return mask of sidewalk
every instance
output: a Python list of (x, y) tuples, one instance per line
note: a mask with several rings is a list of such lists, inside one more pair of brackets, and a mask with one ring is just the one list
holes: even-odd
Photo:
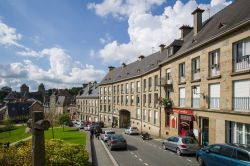
[(30, 136), (23, 139), (12, 143), (9, 145), (12, 146), (18, 143), (18, 142), (25, 141), (32, 139), (32, 136)]
[(101, 140), (99, 140), (96, 138), (93, 139), (93, 144), (94, 146), (92, 150), (94, 165), (97, 166), (112, 166), (114, 165), (108, 154), (105, 149), (103, 145), (102, 144)]

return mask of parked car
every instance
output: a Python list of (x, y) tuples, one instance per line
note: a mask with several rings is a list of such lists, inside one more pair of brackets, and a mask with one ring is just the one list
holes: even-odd
[(250, 166), (250, 145), (229, 144), (213, 144), (201, 149), (200, 150), (196, 152), (196, 158), (200, 166), (246, 166)]
[(107, 130), (103, 131), (103, 133), (101, 135), (101, 140), (104, 140), (102, 141), (107, 142), (109, 135), (115, 134), (115, 131), (111, 130)]
[(87, 126), (82, 123), (78, 123), (74, 125), (76, 126), (75, 127), (79, 129), (85, 129), (83, 128)]
[(92, 125), (94, 125), (98, 126), (102, 128), (104, 127), (104, 122), (103, 121), (99, 121), (97, 122), (93, 122)]
[(88, 131), (92, 130), (90, 129), (93, 128), (93, 126), (91, 125), (86, 125), (85, 127), (84, 125), (84, 130)]
[(108, 140), (107, 144), (109, 147), (111, 151), (115, 149), (124, 148), (122, 149), (127, 149), (127, 143), (123, 136), (122, 135), (112, 134), (114, 135), (110, 135), (110, 139)]
[(124, 133), (127, 134), (131, 135), (132, 134), (139, 134), (139, 131), (137, 127), (130, 127), (126, 129), (125, 129)]
[(75, 126), (74, 125), (72, 121), (68, 121), (63, 124), (70, 127), (71, 127)]
[(168, 149), (176, 152), (178, 154), (176, 155), (189, 154), (195, 154), (198, 149), (200, 149), (200, 148), (197, 141), (194, 138), (186, 136), (182, 137), (183, 136), (172, 136), (163, 141), (162, 144), (163, 149)]

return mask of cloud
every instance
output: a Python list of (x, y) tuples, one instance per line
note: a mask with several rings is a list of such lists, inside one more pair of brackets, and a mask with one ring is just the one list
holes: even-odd
[(111, 37), (110, 34), (106, 33), (104, 37), (99, 39), (100, 43), (102, 44), (106, 44), (110, 42), (111, 41)]
[(210, 4), (199, 4), (195, 1), (191, 0), (186, 3), (177, 0), (173, 6), (166, 6), (161, 14), (157, 15), (152, 14), (151, 9), (155, 6), (164, 4), (164, 0), (156, 0), (140, 1), (140, 3), (130, 0), (104, 0), (103, 2), (98, 4), (94, 3), (90, 3), (87, 8), (95, 11), (98, 16), (104, 17), (110, 15), (118, 19), (123, 18), (127, 18), (128, 22), (128, 33), (130, 41), (127, 43), (120, 43), (115, 40), (108, 43), (101, 49), (97, 51), (99, 55), (102, 59), (104, 63), (110, 64), (114, 65), (121, 62), (130, 62), (136, 59), (140, 55), (142, 54), (146, 56), (157, 50), (160, 44), (169, 44), (175, 39), (180, 38), (180, 32), (179, 28), (184, 24), (193, 26), (193, 18), (191, 14), (198, 6), (206, 10), (203, 14), (203, 20), (205, 20), (219, 11), (232, 2), (226, 2), (226, 0), (212, 0)]
[(106, 73), (102, 70), (97, 69), (93, 66), (88, 64), (84, 65), (77, 61), (73, 61), (70, 55), (66, 53), (64, 49), (57, 47), (50, 48), (44, 49), (39, 53), (48, 59), (50, 64), (49, 70), (45, 70), (36, 65), (30, 60), (24, 60), (23, 62), (13, 63), (6, 65), (0, 65), (0, 86), (8, 85), (15, 89), (16, 87), (15, 83), (11, 82), (11, 80), (16, 79), (23, 83), (27, 83), (27, 82), (32, 84), (33, 89), (37, 89), (35, 86), (42, 82), (49, 88), (65, 88), (65, 87), (69, 88), (73, 86), (80, 86), (84, 82), (95, 81), (99, 81)]

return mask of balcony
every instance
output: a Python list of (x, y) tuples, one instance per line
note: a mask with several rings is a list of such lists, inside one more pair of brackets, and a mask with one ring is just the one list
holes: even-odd
[(200, 106), (200, 99), (198, 98), (192, 98), (192, 107), (195, 108), (199, 108)]
[(209, 108), (212, 109), (218, 109), (220, 104), (220, 98), (218, 97), (210, 97), (209, 102)]
[(219, 64), (212, 64), (214, 65), (210, 65), (209, 68), (210, 73), (210, 77), (214, 77), (220, 75), (220, 71)]
[(182, 75), (179, 79), (180, 84), (181, 83), (184, 83), (185, 81), (185, 77), (183, 76)]
[(243, 55), (242, 59), (234, 59), (234, 71), (236, 72), (240, 71), (249, 70), (250, 68), (250, 56), (248, 55), (244, 56)]
[[(199, 80), (200, 78), (200, 69), (197, 69), (192, 71), (192, 76), (193, 80)], [(185, 82), (185, 80), (183, 81), (184, 82)], [(182, 82), (182, 81), (181, 81), (181, 82)]]
[(179, 106), (181, 107), (185, 107), (185, 98), (179, 98)]
[(243, 111), (250, 112), (250, 97), (234, 97), (233, 100), (234, 111)]
[(168, 79), (164, 77), (162, 78), (161, 78), (160, 82), (161, 82), (160, 86), (172, 86), (173, 82), (172, 79)]

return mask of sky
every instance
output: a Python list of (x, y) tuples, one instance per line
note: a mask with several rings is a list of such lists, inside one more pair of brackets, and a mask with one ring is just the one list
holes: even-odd
[(46, 89), (53, 88), (70, 88), (74, 86), (80, 86), (84, 83), (92, 81), (96, 81), (100, 82), (108, 71), (108, 66), (120, 66), (122, 62), (129, 63), (136, 60), (139, 55), (147, 56), (155, 52), (159, 51), (159, 44), (169, 44), (175, 39), (180, 38), (180, 32), (179, 28), (183, 25), (188, 25), (193, 26), (193, 18), (191, 14), (197, 7), (204, 9), (203, 20), (207, 19), (231, 3), (233, 1), (225, 0), (115, 0), (19, 0), (0, 0), (0, 88), (4, 86), (9, 86), (14, 90), (19, 91), (19, 87), (24, 83), (29, 86), (31, 91), (36, 91), (39, 84), (43, 83)]

